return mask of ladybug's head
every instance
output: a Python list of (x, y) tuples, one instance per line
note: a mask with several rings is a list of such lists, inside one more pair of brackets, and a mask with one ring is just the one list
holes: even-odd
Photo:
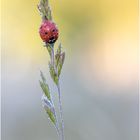
[(55, 43), (55, 42), (58, 38), (58, 29), (56, 25), (56, 24), (51, 21), (48, 20), (44, 20), (42, 23), (40, 28), (39, 31), (41, 39), (46, 43), (52, 44)]

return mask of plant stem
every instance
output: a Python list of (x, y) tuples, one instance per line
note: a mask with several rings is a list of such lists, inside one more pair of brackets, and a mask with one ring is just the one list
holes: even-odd
[(62, 140), (64, 140), (64, 126), (63, 113), (62, 107), (61, 94), (59, 80), (57, 86), (58, 91), (59, 101), (59, 109), (61, 122), (61, 128)]
[[(61, 133), (59, 127), (58, 119), (57, 116), (55, 106), (53, 102), (53, 101), (51, 96), (51, 101), (53, 105), (54, 109), (54, 114), (56, 121), (56, 125), (54, 125), (57, 132), (57, 134), (60, 140), (61, 140), (61, 136), (62, 138)], [(54, 67), (55, 64), (54, 63), (54, 52), (53, 45), (52, 43), (51, 49), (51, 53), (50, 60), (51, 58), (51, 63)]]
[[(58, 80), (57, 88), (58, 92), (59, 104), (59, 109), (61, 124), (61, 140), (64, 140), (64, 125), (63, 114), (62, 105), (61, 96), (61, 92), (60, 88), (59, 79)], [(58, 74), (57, 71), (56, 64), (55, 66), (54, 59), (54, 49), (52, 45), (51, 54), (51, 63), (53, 66), (56, 74)]]

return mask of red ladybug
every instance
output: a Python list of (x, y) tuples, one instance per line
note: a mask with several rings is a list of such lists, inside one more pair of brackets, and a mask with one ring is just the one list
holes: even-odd
[(56, 24), (49, 20), (44, 20), (41, 25), (39, 31), (41, 39), (46, 43), (52, 44), (55, 43), (58, 38), (58, 32), (59, 34), (58, 29), (56, 25)]

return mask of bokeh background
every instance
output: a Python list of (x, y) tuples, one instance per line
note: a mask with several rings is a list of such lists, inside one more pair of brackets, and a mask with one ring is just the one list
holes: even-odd
[[(51, 0), (50, 2), (53, 12), (53, 17), (59, 28), (60, 32), (60, 37), (56, 44), (56, 49), (59, 42), (63, 43), (63, 48), (66, 52), (66, 59), (61, 77), (61, 81), (65, 127), (66, 140), (138, 140), (138, 0)], [(51, 80), (48, 71), (48, 54), (38, 34), (38, 29), (40, 25), (41, 21), (39, 13), (37, 9), (38, 0), (2, 0), (2, 20), (1, 24), (2, 30), (2, 113), (2, 140), (56, 140), (57, 137), (54, 129), (47, 119), (47, 116), (41, 105), (41, 100), (42, 92), (39, 86), (38, 80), (40, 79), (39, 73), (40, 69), (46, 74), (47, 80), (51, 87), (54, 87)], [(54, 98), (57, 98), (56, 89), (54, 88), (53, 93)]]

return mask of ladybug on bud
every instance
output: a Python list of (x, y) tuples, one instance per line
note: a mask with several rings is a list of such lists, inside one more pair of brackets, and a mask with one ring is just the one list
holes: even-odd
[(58, 38), (58, 34), (59, 32), (57, 27), (55, 23), (50, 20), (43, 20), (39, 30), (39, 33), (42, 40), (46, 43), (51, 44), (55, 43)]

